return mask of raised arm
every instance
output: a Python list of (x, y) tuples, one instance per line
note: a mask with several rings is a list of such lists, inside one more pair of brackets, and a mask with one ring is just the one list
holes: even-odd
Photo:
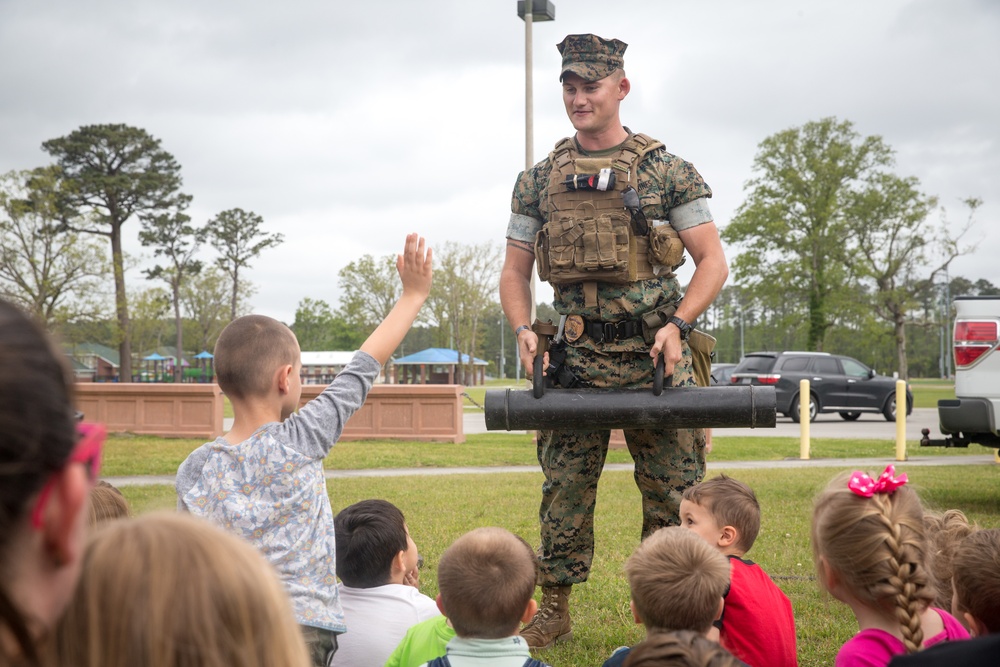
[(425, 240), (416, 233), (407, 234), (403, 253), (397, 256), (397, 269), (403, 285), (402, 295), (385, 318), (362, 345), (360, 349), (375, 358), (380, 364), (384, 365), (401, 342), (411, 327), (429, 294), (432, 278), (432, 249), (425, 247)]

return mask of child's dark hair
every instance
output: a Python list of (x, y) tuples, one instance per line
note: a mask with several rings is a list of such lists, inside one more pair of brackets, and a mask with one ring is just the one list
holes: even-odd
[(953, 581), (957, 603), (956, 612), (968, 612), (986, 627), (990, 634), (1000, 633), (1000, 528), (976, 530), (962, 541), (954, 554), (953, 565), (954, 576)]
[[(12, 304), (0, 300), (0, 402), (0, 492), (0, 572), (12, 571), (4, 559), (9, 557), (8, 548), (16, 526), (29, 511), (28, 501), (40, 491), (49, 476), (65, 464), (76, 442), (76, 420), (73, 409), (73, 385), (68, 365), (63, 354), (55, 349), (46, 334), (34, 321)], [(13, 601), (4, 580), (0, 579), (0, 635), (9, 634), (28, 663), (38, 663), (38, 654), (26, 619)], [(5, 649), (0, 645), (0, 658)]]
[(389, 582), (393, 560), (399, 552), (407, 550), (407, 531), (403, 514), (396, 506), (386, 500), (370, 499), (361, 501), (341, 510), (335, 518), (336, 554), (336, 573), (344, 585), (354, 588), (370, 588), (383, 585)]
[(269, 388), (273, 373), (282, 365), (296, 363), (299, 350), (294, 333), (284, 324), (272, 318), (261, 315), (248, 315), (236, 319), (224, 328), (216, 343), (214, 355), (214, 365), (217, 381), (222, 391), (229, 397), (240, 399), (265, 395)]
[(738, 531), (739, 539), (735, 546), (743, 552), (749, 551), (753, 545), (759, 532), (760, 524), (760, 507), (754, 492), (748, 485), (730, 477), (723, 473), (686, 489), (683, 494), (682, 498), (707, 509), (720, 527), (730, 525)]
[(656, 632), (651, 634), (643, 641), (634, 647), (624, 661), (624, 667), (747, 667), (719, 644), (706, 638), (703, 634), (688, 630), (668, 632)]
[(514, 635), (533, 595), (538, 569), (536, 556), (529, 545), (519, 537), (502, 528), (484, 527), (469, 532), (459, 538), (442, 553), (438, 569), (438, 580), (443, 610), (459, 637), (499, 639)]

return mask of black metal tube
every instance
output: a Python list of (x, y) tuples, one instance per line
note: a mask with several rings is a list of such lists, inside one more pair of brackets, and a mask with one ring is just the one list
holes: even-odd
[(485, 420), (487, 430), (532, 430), (536, 429), (575, 430), (631, 429), (636, 428), (714, 428), (737, 427), (763, 428), (774, 427), (776, 420), (776, 402), (774, 388), (769, 386), (735, 386), (731, 387), (695, 387), (667, 388), (657, 397), (649, 390), (547, 389), (542, 397), (536, 399), (530, 390), (487, 390), (485, 397)]

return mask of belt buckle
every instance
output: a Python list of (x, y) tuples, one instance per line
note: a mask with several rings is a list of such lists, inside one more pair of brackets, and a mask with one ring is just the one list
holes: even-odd
[(604, 322), (603, 327), (602, 338), (601, 343), (606, 342), (612, 342), (616, 340), (617, 336), (617, 325), (620, 323), (612, 322)]

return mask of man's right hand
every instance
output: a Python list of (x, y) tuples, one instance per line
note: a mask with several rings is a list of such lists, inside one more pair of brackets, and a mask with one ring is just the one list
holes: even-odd
[[(533, 377), (534, 363), (537, 352), (538, 341), (538, 337), (536, 333), (530, 329), (526, 329), (521, 332), (517, 339), (519, 353), (523, 367), (526, 369), (526, 376), (529, 380)], [(543, 358), (543, 374), (549, 363), (548, 356), (548, 352), (546, 352)]]

